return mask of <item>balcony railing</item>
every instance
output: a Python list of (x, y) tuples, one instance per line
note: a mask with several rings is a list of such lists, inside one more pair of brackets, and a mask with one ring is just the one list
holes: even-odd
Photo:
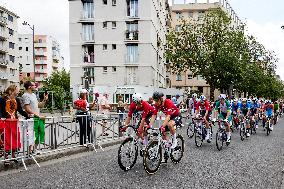
[(4, 80), (8, 80), (9, 77), (11, 75), (7, 73), (0, 73), (0, 79)]
[(35, 60), (35, 64), (42, 65), (46, 65), (47, 64), (46, 60)]
[(85, 54), (83, 58), (83, 62), (86, 63), (95, 63), (94, 58), (94, 54)]
[(47, 47), (47, 43), (43, 43), (35, 42), (35, 45), (34, 43), (35, 48), (40, 47)]
[(94, 33), (89, 35), (81, 34), (81, 38), (84, 43), (94, 43)]
[(8, 51), (8, 47), (5, 43), (1, 43), (0, 41), (0, 52), (5, 53), (9, 52)]
[(125, 63), (128, 64), (138, 63), (139, 61), (139, 54), (133, 55), (132, 53), (131, 55), (127, 54), (125, 56)]
[(35, 56), (45, 56), (45, 52), (43, 51), (35, 51)]
[(2, 58), (0, 58), (0, 66), (3, 67), (7, 67), (7, 66), (9, 63), (9, 61)]
[(7, 18), (2, 16), (0, 16), (0, 24), (3, 25), (7, 25)]
[(126, 40), (129, 41), (138, 41), (139, 37), (139, 32), (137, 31), (130, 31), (126, 30), (125, 36), (126, 34)]

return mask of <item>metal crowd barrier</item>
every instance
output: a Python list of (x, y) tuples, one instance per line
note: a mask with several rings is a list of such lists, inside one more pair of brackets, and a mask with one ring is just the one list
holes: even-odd
[[(107, 142), (114, 141), (121, 139), (125, 135), (119, 132), (120, 127), (124, 125), (125, 118), (127, 118), (127, 113), (111, 113), (109, 114), (99, 114), (93, 115), (87, 114), (72, 116), (46, 117), (43, 119), (37, 119), (35, 118), (26, 120), (22, 119), (17, 120), (5, 119), (0, 119), (0, 162), (9, 163), (14, 161), (16, 162), (21, 161), (25, 169), (27, 168), (24, 160), (31, 159), (40, 167), (35, 158), (38, 155), (62, 151), (73, 148), (92, 146), (97, 153), (97, 148), (103, 150), (102, 145)], [(163, 114), (158, 114), (157, 121), (155, 122), (156, 126), (161, 125), (164, 118)], [(137, 125), (140, 120), (139, 113), (138, 116), (132, 116), (131, 123), (133, 125)]]

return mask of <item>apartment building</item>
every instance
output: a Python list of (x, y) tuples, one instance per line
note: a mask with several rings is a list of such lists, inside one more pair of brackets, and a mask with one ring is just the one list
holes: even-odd
[(17, 63), (18, 52), (17, 50), (18, 28), (17, 21), (19, 17), (14, 13), (10, 11), (4, 7), (0, 6), (0, 91), (3, 92), (9, 85), (14, 84), (19, 84), (19, 72), (18, 70), (19, 66)]
[(167, 22), (169, 15), (169, 5), (167, 0), (152, 1), (140, 0), (69, 0), (69, 8), (70, 56), (71, 88), (89, 85), (90, 88), (94, 86), (107, 86), (111, 87), (118, 86), (140, 86), (156, 88), (166, 88), (166, 74), (164, 50), (164, 45), (166, 44)]
[[(19, 76), (21, 80), (29, 76), (31, 79), (35, 79), (35, 82), (40, 86), (42, 82), (48, 77), (55, 71), (60, 70), (64, 67), (64, 60), (60, 52), (60, 46), (56, 39), (51, 36), (45, 35), (35, 35), (34, 40), (34, 52), (33, 51), (33, 36), (30, 34), (20, 34), (18, 39), (19, 43), (19, 60), (21, 71)], [(33, 63), (33, 53), (34, 53), (35, 61)]]
[[(232, 26), (238, 26), (242, 23), (230, 5), (227, 0), (184, 0), (183, 2), (174, 0), (172, 0), (171, 13), (171, 28), (179, 31), (180, 26), (181, 22), (181, 18), (186, 19), (192, 19), (196, 21), (201, 21), (205, 14), (209, 9), (220, 8), (229, 14), (232, 20)], [(202, 77), (198, 75), (198, 76), (194, 77), (190, 71), (187, 71), (183, 73), (177, 74), (171, 74), (168, 68), (167, 76), (168, 80), (167, 84), (172, 87), (189, 91), (190, 90), (195, 90), (200, 92), (207, 96), (211, 95), (210, 94), (210, 87)], [(216, 90), (215, 95), (219, 93)]]

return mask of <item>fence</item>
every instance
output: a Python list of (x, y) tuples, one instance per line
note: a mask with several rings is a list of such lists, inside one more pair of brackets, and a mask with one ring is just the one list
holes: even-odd
[[(47, 117), (44, 119), (35, 118), (26, 120), (20, 119), (19, 120), (5, 119), (0, 119), (0, 161), (8, 164), (12, 161), (18, 162), (20, 160), (23, 164), (24, 168), (27, 169), (25, 162), (25, 160), (30, 159), (32, 160), (40, 167), (36, 160), (35, 155), (44, 154), (67, 150), (67, 149), (92, 146), (96, 152), (98, 148), (103, 150), (102, 145), (109, 142), (117, 141), (124, 137), (119, 131), (119, 129), (127, 115), (124, 113), (98, 114), (93, 116), (84, 112), (74, 117), (70, 116), (52, 117)], [(137, 113), (138, 116), (132, 116), (131, 124), (135, 125), (139, 122), (141, 114)], [(164, 118), (160, 113), (157, 118), (156, 124), (157, 126), (161, 125)]]

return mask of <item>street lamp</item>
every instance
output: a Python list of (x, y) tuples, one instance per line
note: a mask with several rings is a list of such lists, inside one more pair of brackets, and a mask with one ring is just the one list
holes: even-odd
[(35, 36), (34, 31), (34, 25), (31, 26), (30, 24), (25, 21), (22, 23), (24, 26), (29, 26), (29, 27), (33, 32), (33, 62), (34, 74), (34, 78), (33, 78), (35, 82), (35, 57), (34, 42), (34, 34)]
[(284, 29), (284, 25), (280, 27), (282, 28), (283, 29)]

